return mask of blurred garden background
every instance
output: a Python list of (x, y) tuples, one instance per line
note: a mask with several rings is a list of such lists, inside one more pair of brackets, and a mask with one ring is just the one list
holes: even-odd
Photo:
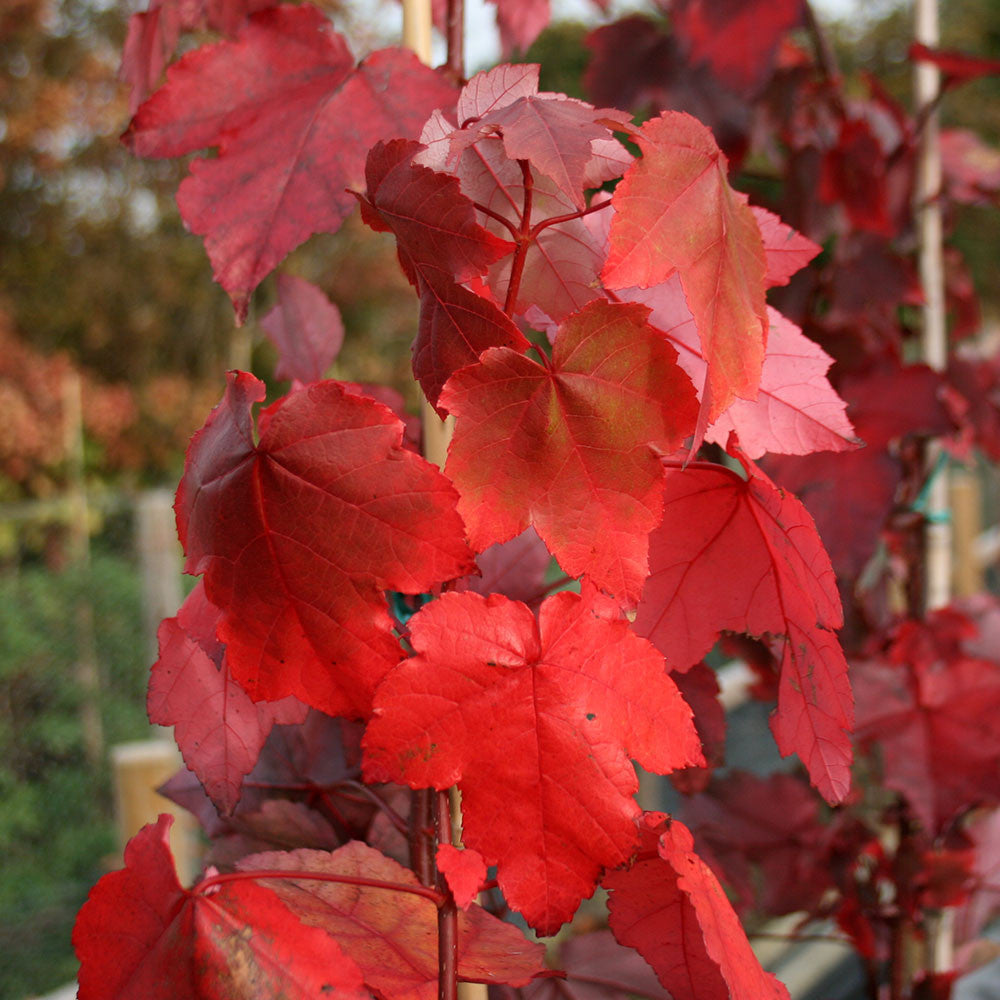
[[(164, 494), (179, 480), (187, 440), (220, 396), (223, 372), (234, 366), (272, 375), (275, 357), (257, 322), (274, 298), (273, 277), (258, 295), (246, 327), (236, 329), (227, 296), (213, 283), (201, 241), (183, 230), (173, 199), (186, 163), (135, 160), (117, 141), (129, 118), (129, 91), (117, 78), (128, 17), (137, 7), (118, 0), (0, 0), (0, 1000), (25, 1000), (72, 981), (76, 967), (69, 941), (74, 917), (95, 879), (119, 862), (108, 751), (116, 744), (149, 736), (144, 706), (147, 670), (155, 654), (155, 621), (180, 587), (176, 550), (163, 545)], [(315, 238), (294, 254), (288, 269), (322, 287), (343, 313), (346, 336), (337, 375), (353, 380), (389, 382), (417, 408), (408, 356), (418, 307), (398, 267), (391, 242), (363, 228), (356, 215), (337, 236)], [(841, 66), (852, 78), (873, 72), (898, 99), (907, 102), (911, 79), (909, 6), (882, 0), (859, 9), (840, 2), (827, 16)], [(984, 194), (961, 205), (953, 242), (965, 253), (981, 310), (972, 321), (986, 327), (1000, 307), (1000, 217), (994, 196)], [(971, 128), (983, 143), (974, 153), (1000, 174), (1000, 79), (976, 80), (943, 104), (944, 124)], [(543, 62), (542, 88), (583, 96), (587, 24), (555, 23), (523, 58)], [(1000, 60), (1000, 5), (994, 0), (945, 0), (942, 9), (944, 44)], [(360, 52), (390, 41), (399, 17), (388, 0), (385, 6), (326, 3)]]

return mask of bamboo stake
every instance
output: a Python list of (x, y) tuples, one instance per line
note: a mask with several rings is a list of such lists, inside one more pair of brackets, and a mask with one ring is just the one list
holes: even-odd
[[(919, 268), (924, 298), (921, 348), (924, 361), (935, 370), (942, 371), (947, 366), (948, 347), (945, 314), (942, 220), (939, 198), (942, 178), (937, 103), (940, 91), (940, 72), (933, 63), (918, 61), (914, 69), (915, 113), (918, 119), (927, 118), (920, 138), (914, 194), (920, 251)], [(949, 491), (947, 469), (942, 469), (932, 478), (928, 497), (925, 536), (925, 607), (929, 610), (946, 605), (950, 598), (951, 568), (951, 529), (949, 521)], [(918, 42), (933, 48), (939, 44), (938, 0), (914, 0), (914, 38)], [(936, 466), (937, 454), (929, 454), (928, 469)]]

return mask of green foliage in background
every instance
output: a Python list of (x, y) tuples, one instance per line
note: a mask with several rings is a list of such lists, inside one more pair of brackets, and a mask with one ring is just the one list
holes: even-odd
[(76, 609), (89, 601), (101, 681), (100, 710), (107, 745), (146, 736), (149, 728), (144, 714), (147, 644), (142, 629), (138, 582), (132, 564), (119, 556), (95, 555), (89, 569), (75, 568), (56, 573), (40, 566), (0, 575), (0, 819), (0, 997), (16, 1000), (65, 985), (77, 972), (69, 938), (76, 911), (116, 847), (108, 769), (93, 770), (87, 764), (80, 718), (81, 693), (74, 676), (79, 637)]

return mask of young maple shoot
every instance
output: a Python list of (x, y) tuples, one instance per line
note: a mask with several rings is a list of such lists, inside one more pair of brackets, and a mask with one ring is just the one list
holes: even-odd
[[(223, 399), (191, 442), (175, 508), (188, 572), (203, 578), (175, 617), (163, 623), (149, 690), (150, 719), (173, 727), (188, 771), (170, 782), (169, 794), (199, 816), (214, 844), (204, 877), (184, 890), (172, 869), (165, 816), (132, 839), (122, 869), (96, 884), (75, 928), (82, 998), (374, 995), (383, 1000), (454, 996), (458, 980), (541, 994), (561, 975), (560, 989), (693, 1000), (779, 1000), (789, 993), (755, 958), (720, 876), (741, 911), (755, 896), (748, 868), (792, 842), (826, 874), (846, 842), (858, 857), (874, 851), (859, 819), (838, 819), (840, 839), (820, 834), (817, 799), (794, 776), (708, 782), (724, 742), (716, 679), (703, 660), (718, 640), (743, 634), (765, 691), (778, 699), (771, 726), (781, 755), (797, 755), (814, 787), (832, 807), (850, 797), (854, 703), (838, 632), (845, 620), (836, 570), (861, 568), (849, 542), (828, 554), (807, 508), (784, 487), (814, 461), (829, 485), (839, 460), (868, 468), (844, 401), (827, 376), (833, 358), (766, 294), (791, 287), (829, 233), (802, 234), (730, 186), (731, 163), (706, 124), (672, 108), (634, 124), (611, 68), (635, 44), (652, 43), (662, 62), (632, 65), (633, 91), (677, 96), (679, 59), (715, 118), (722, 86), (757, 99), (775, 74), (781, 37), (809, 13), (804, 0), (740, 1), (722, 22), (702, 0), (675, 2), (675, 37), (639, 17), (596, 31), (588, 83), (599, 105), (540, 90), (537, 65), (502, 65), (458, 86), (394, 48), (356, 62), (326, 16), (314, 7), (245, 0), (185, 7), (163, 0), (131, 23), (124, 67), (137, 104), (124, 141), (142, 157), (216, 150), (192, 162), (177, 201), (242, 322), (255, 288), (309, 235), (335, 231), (356, 204), (371, 229), (390, 234), (420, 305), (412, 371), (426, 399), (456, 426), (443, 471), (419, 456), (402, 402), (387, 389), (322, 378), (344, 340), (338, 311), (315, 286), (279, 273), (277, 307), (262, 320), (292, 390), (253, 416), (267, 389), (253, 374), (231, 371)], [(963, 782), (938, 775), (931, 794), (901, 761), (931, 706), (946, 705), (927, 732), (945, 746), (973, 691), (999, 691), (996, 662), (952, 645), (925, 656), (946, 622), (904, 626), (887, 647), (890, 664), (915, 664), (910, 700), (895, 697), (898, 671), (876, 660), (858, 665), (862, 747), (906, 719), (904, 735), (884, 743), (886, 783), (928, 831), (940, 829), (992, 787), (1000, 746), (963, 765)], [(827, 71), (822, 109), (836, 123), (815, 192), (870, 238), (889, 240), (896, 222), (887, 184), (873, 185), (863, 206), (851, 183), (875, 135), (849, 112)], [(855, 422), (882, 462), (862, 501), (882, 514), (902, 478), (885, 449), (919, 419), (883, 406), (866, 383)], [(507, 911), (544, 936), (558, 932), (599, 885), (609, 892), (608, 932), (590, 935), (590, 953), (566, 945), (556, 974)], [(815, 913), (832, 887), (843, 902), (835, 916), (863, 951), (861, 885), (815, 875), (762, 901), (776, 911), (791, 897)], [(696, 792), (689, 823), (638, 807), (635, 762)], [(205, 25), (228, 36), (182, 55), (147, 100), (183, 29)], [(746, 792), (789, 805), (780, 834), (745, 807)], [(501, 4), (505, 38), (523, 44), (533, 30)], [(461, 790), (462, 844), (453, 843), (449, 788)], [(554, 558), (576, 592), (553, 593), (544, 576)], [(834, 249), (865, 258), (867, 243), (849, 232)], [(913, 411), (938, 428), (946, 419), (920, 395)], [(926, 847), (906, 818), (901, 852)], [(942, 684), (926, 664), (962, 660)], [(864, 562), (882, 525), (861, 525)], [(722, 132), (737, 161), (749, 139)], [(730, 44), (750, 20), (754, 46)]]

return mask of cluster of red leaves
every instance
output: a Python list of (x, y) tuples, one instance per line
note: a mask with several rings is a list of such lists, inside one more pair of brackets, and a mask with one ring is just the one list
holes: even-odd
[[(158, 76), (181, 28), (206, 23), (231, 37), (183, 56), (135, 115), (124, 139), (141, 156), (218, 151), (193, 163), (177, 199), (242, 320), (254, 288), (306, 237), (337, 228), (357, 199), (365, 222), (392, 237), (421, 307), (412, 367), (428, 401), (456, 424), (443, 471), (416, 455), (393, 401), (373, 388), (321, 380), (343, 339), (337, 310), (304, 282), (279, 277), (279, 305), (264, 321), (293, 390), (252, 417), (266, 390), (251, 374), (231, 372), (225, 397), (192, 441), (175, 508), (189, 572), (204, 580), (162, 632), (148, 697), (151, 719), (174, 726), (186, 762), (204, 791), (178, 780), (171, 793), (205, 818), (227, 872), (180, 889), (159, 826), (133, 840), (124, 870), (99, 882), (78, 923), (82, 997), (139, 995), (163, 978), (174, 996), (264, 995), (279, 974), (290, 997), (368, 990), (382, 1000), (433, 995), (439, 974), (520, 988), (542, 973), (540, 950), (473, 902), (488, 883), (540, 934), (555, 933), (599, 884), (609, 891), (612, 944), (602, 937), (601, 960), (623, 969), (604, 984), (623, 993), (643, 981), (619, 946), (635, 948), (673, 998), (728, 1000), (788, 996), (756, 961), (729, 900), (681, 822), (638, 810), (633, 761), (697, 790), (721, 755), (717, 684), (701, 659), (724, 633), (762, 640), (776, 670), (773, 729), (781, 754), (799, 756), (814, 787), (833, 805), (850, 793), (854, 703), (837, 631), (845, 622), (834, 568), (861, 568), (911, 470), (888, 447), (913, 430), (940, 433), (982, 400), (920, 367), (902, 367), (898, 302), (920, 298), (908, 261), (892, 243), (905, 227), (915, 127), (881, 91), (852, 104), (783, 38), (809, 14), (802, 1), (688, 0), (673, 5), (674, 35), (636, 17), (594, 33), (590, 87), (608, 105), (636, 97), (672, 105), (635, 128), (629, 113), (538, 90), (538, 67), (511, 64), (477, 76), (460, 91), (394, 48), (355, 63), (343, 39), (314, 7), (160, 2), (132, 30), (125, 69), (140, 84)], [(917, 872), (906, 913), (964, 898), (974, 853), (914, 833), (891, 859), (859, 820), (821, 827), (817, 804), (793, 777), (709, 786), (704, 855), (750, 901), (747, 862), (774, 867), (774, 855), (838, 862), (800, 879), (771, 877), (764, 909), (797, 905), (835, 915), (865, 955), (875, 955), (881, 886)], [(1000, 762), (1000, 751), (981, 740), (951, 783), (927, 747), (948, 742), (967, 704), (993, 697), (995, 663), (966, 651), (945, 620), (904, 626), (857, 667), (861, 746), (880, 740), (887, 782), (928, 830), (999, 793), (980, 779)], [(750, 96), (786, 121), (779, 167), (801, 199), (778, 207), (805, 235), (731, 187), (728, 174), (754, 140), (734, 104)], [(863, 542), (833, 536), (832, 562), (805, 507), (755, 463), (765, 456), (782, 484), (798, 475), (822, 522), (824, 485), (852, 462), (856, 488), (836, 514)], [(450, 844), (450, 820), (428, 810), (453, 785), (462, 790), (463, 851)], [(499, 4), (515, 43), (534, 32), (538, 4)], [(311, 726), (298, 766), (276, 767), (275, 747)], [(752, 791), (782, 822), (729, 818)], [(548, 596), (543, 576), (553, 558), (580, 589)], [(567, 955), (568, 988), (588, 997), (586, 964)], [(842, 398), (826, 378), (834, 354), (854, 382)], [(326, 738), (336, 764), (321, 774), (316, 749)], [(825, 245), (825, 262), (798, 276)], [(753, 46), (735, 46), (753, 22)], [(703, 112), (713, 131), (678, 107)]]

